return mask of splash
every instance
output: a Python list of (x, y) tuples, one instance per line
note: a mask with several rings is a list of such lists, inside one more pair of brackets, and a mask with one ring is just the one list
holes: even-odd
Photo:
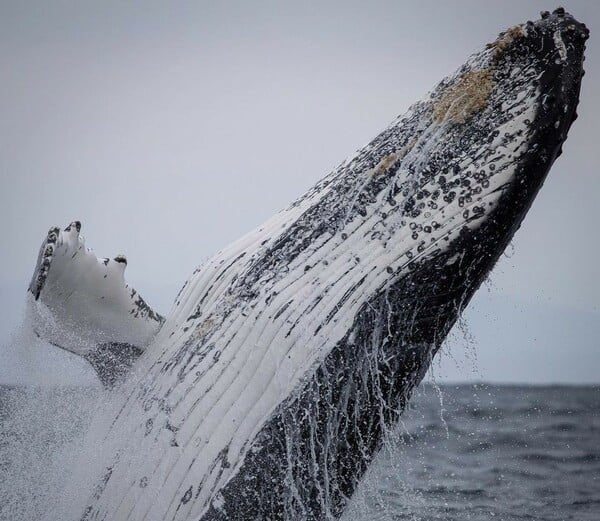
[(23, 366), (28, 368), (28, 379), (37, 385), (0, 386), (0, 521), (25, 521), (40, 519), (61, 502), (69, 501), (71, 492), (64, 489), (65, 482), (72, 471), (86, 455), (82, 453), (82, 440), (98, 403), (101, 391), (96, 387), (59, 386), (48, 380), (47, 372), (38, 355), (40, 351), (49, 349), (34, 334), (26, 317), (3, 347), (4, 352), (16, 352)]

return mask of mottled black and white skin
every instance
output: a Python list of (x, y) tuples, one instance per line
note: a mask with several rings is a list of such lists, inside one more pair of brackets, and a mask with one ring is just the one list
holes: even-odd
[(102, 455), (92, 492), (84, 495), (76, 515), (82, 520), (318, 520), (338, 518), (385, 437), (395, 423), (447, 334), (520, 225), (560, 150), (576, 113), (587, 29), (561, 8), (537, 21), (512, 27), (479, 52), (373, 140), (284, 211), (215, 256), (191, 276), (153, 339), (138, 347), (144, 351), (121, 386), (109, 420), (97, 421), (94, 449)]

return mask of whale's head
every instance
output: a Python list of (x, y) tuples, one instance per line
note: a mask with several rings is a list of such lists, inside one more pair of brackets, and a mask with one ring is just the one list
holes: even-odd
[(425, 100), (415, 105), (399, 122), (401, 126), (412, 125), (414, 129), (402, 146), (389, 152), (389, 164), (397, 162), (397, 171), (388, 197), (401, 206), (402, 225), (408, 228), (412, 240), (405, 252), (412, 275), (400, 278), (398, 295), (408, 295), (412, 286), (417, 320), (413, 333), (430, 343), (443, 338), (510, 241), (532, 203), (554, 161), (560, 154), (570, 126), (575, 119), (583, 68), (584, 48), (590, 31), (560, 7), (552, 13), (543, 12), (540, 20), (513, 27), (503, 32), (481, 52), (472, 56), (462, 68), (439, 84)]

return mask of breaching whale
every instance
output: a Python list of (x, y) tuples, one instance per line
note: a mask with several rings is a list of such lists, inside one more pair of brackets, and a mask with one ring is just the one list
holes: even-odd
[(576, 115), (587, 29), (561, 8), (539, 20), (507, 29), (370, 142), (291, 205), (199, 267), (183, 287), (166, 319), (154, 312), (124, 280), (125, 258), (99, 259), (84, 246), (78, 221), (63, 230), (52, 229), (42, 246), (27, 300), (37, 334), (89, 359), (106, 385), (119, 385), (109, 420), (97, 420), (94, 443), (104, 467), (89, 470), (97, 475), (93, 489), (68, 496), (80, 498), (78, 520), (317, 520), (338, 518), (388, 431), (392, 428), (448, 332), (515, 233), (558, 154)]

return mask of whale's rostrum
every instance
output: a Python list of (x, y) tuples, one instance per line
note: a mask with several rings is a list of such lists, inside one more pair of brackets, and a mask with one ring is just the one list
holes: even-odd
[[(339, 517), (387, 432), (394, 425), (446, 335), (515, 233), (558, 154), (576, 114), (587, 28), (561, 9), (538, 20), (510, 28), (448, 77), (373, 140), (286, 209), (206, 262), (186, 283), (164, 323), (157, 314), (153, 340), (144, 339), (133, 357), (140, 355), (114, 399), (114, 417), (95, 426), (102, 464), (95, 486), (81, 506), (80, 520), (187, 520), (326, 519)], [(136, 345), (127, 339), (110, 338), (118, 352), (119, 342)]]

